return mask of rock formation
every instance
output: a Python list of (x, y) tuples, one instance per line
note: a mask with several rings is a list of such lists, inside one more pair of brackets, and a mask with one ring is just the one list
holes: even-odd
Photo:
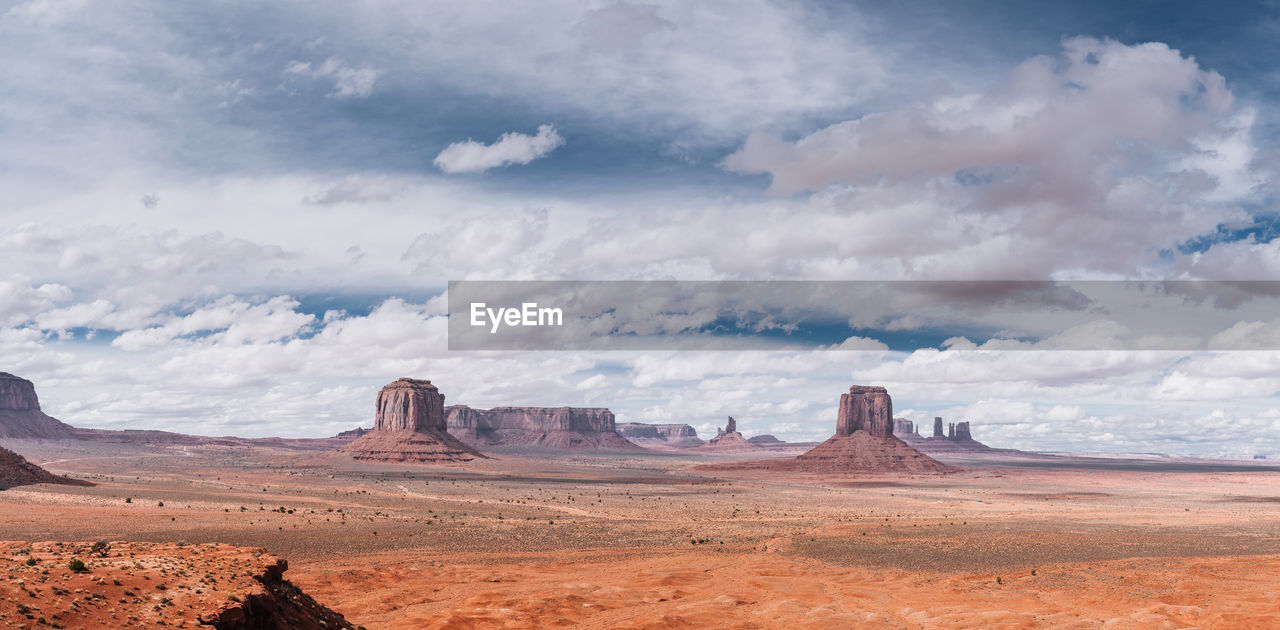
[(73, 479), (53, 474), (36, 465), (31, 463), (22, 456), (7, 449), (0, 447), (0, 490), (22, 485), (41, 483), (49, 483), (69, 485), (90, 486), (94, 484), (85, 481)]
[(383, 387), (376, 398), (375, 428), (341, 449), (356, 460), (414, 463), (435, 463), (468, 461), (483, 455), (459, 441), (448, 433), (444, 417), (444, 397), (430, 381), (407, 378), (402, 378)]
[(0, 372), (0, 438), (31, 439), (59, 439), (73, 437), (77, 430), (47, 415), (42, 411), (32, 382), (5, 372)]
[(875, 437), (881, 438), (892, 437), (892, 401), (885, 387), (850, 386), (849, 393), (841, 395), (836, 431), (836, 437), (850, 436), (856, 431), (862, 430)]
[[(33, 562), (8, 562), (5, 580), (0, 580), (0, 628), (26, 628), (116, 629), (125, 628), (200, 628), (206, 630), (355, 630), (356, 626), (285, 579), (286, 561), (263, 550), (215, 543), (199, 544), (114, 541), (91, 542), (59, 541), (0, 541), (0, 556), (17, 560), (30, 558)], [(85, 563), (85, 571), (66, 571), (69, 558)], [(49, 579), (51, 573), (58, 576), (56, 583)]]
[(617, 423), (616, 428), (618, 433), (623, 437), (645, 448), (668, 446), (673, 447), (691, 447), (700, 445), (705, 442), (698, 437), (696, 430), (688, 424), (653, 424), (633, 422), (629, 423)]
[(787, 445), (787, 443), (770, 434), (764, 434), (747, 439), (748, 442), (763, 447), (779, 447)]
[(498, 407), (486, 410), (459, 405), (446, 408), (446, 423), (449, 433), (463, 442), (477, 448), (504, 447), (528, 447), (563, 450), (608, 449), (637, 449), (636, 445), (619, 435), (614, 414), (608, 408), (538, 407)]
[(948, 467), (917, 451), (892, 435), (892, 403), (886, 388), (853, 386), (848, 393), (841, 396), (836, 435), (795, 459), (791, 469), (809, 472), (944, 472)]
[(989, 453), (1024, 454), (1019, 451), (1007, 449), (994, 449), (973, 439), (971, 433), (970, 422), (964, 421), (947, 423), (947, 431), (944, 435), (942, 431), (943, 419), (935, 416), (934, 423), (934, 435), (929, 438), (923, 438), (917, 434), (894, 432), (897, 436), (909, 445), (926, 454), (938, 454)]
[(733, 417), (729, 416), (725, 427), (718, 429), (718, 435), (699, 448), (721, 452), (734, 452), (751, 451), (762, 448), (750, 442), (737, 430), (736, 421)]
[(893, 421), (893, 433), (895, 436), (914, 435), (918, 435), (914, 423), (910, 420), (899, 418), (895, 418)]

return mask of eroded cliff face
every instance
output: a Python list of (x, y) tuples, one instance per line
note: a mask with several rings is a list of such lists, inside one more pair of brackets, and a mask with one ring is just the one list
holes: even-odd
[(38, 399), (32, 382), (6, 372), (0, 372), (0, 410), (12, 410), (16, 411), (33, 410), (40, 410)]
[(406, 463), (442, 463), (463, 462), (484, 456), (447, 432), (443, 402), (445, 397), (430, 381), (410, 378), (401, 378), (383, 387), (375, 401), (376, 412), (374, 430), (363, 434), (340, 450), (357, 460)]
[(57, 439), (75, 436), (75, 429), (42, 412), (33, 382), (6, 372), (0, 372), (0, 438), (37, 439)]
[(865, 431), (874, 437), (884, 438), (893, 436), (892, 400), (884, 387), (855, 385), (850, 387), (849, 392), (841, 396), (837, 421), (836, 436), (848, 436), (859, 430)]
[(475, 447), (494, 446), (533, 446), (557, 449), (627, 449), (638, 448), (618, 434), (614, 415), (608, 408), (538, 407), (498, 407), (486, 410), (459, 405), (445, 408), (446, 424), (451, 435)]
[(854, 386), (841, 396), (835, 435), (794, 460), (777, 464), (793, 470), (830, 473), (843, 472), (946, 472), (948, 467), (919, 452), (893, 435), (892, 400), (884, 387)]
[(621, 423), (616, 425), (618, 433), (626, 438), (658, 439), (666, 441), (678, 441), (690, 438), (697, 439), (698, 437), (696, 430), (688, 424), (659, 424), (637, 423)]
[(402, 431), (415, 431), (446, 430), (444, 415), (444, 395), (428, 380), (401, 378), (385, 386), (379, 393), (376, 400), (375, 430)]

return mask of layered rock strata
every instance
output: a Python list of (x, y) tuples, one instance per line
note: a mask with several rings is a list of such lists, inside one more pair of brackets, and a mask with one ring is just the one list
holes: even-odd
[(374, 430), (366, 433), (341, 449), (356, 460), (405, 463), (444, 463), (468, 461), (483, 456), (475, 449), (461, 442), (448, 433), (444, 417), (444, 396), (430, 381), (407, 378), (401, 378), (382, 388), (377, 397)]

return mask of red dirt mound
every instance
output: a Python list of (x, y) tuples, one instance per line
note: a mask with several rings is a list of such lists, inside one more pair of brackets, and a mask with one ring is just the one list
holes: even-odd
[(287, 561), (255, 549), (219, 544), (186, 545), (131, 542), (70, 543), (56, 542), (0, 542), (0, 561), (8, 565), (8, 579), (0, 581), (0, 627), (126, 628), (209, 627), (225, 630), (251, 630), (273, 628), (308, 630), (354, 628), (342, 615), (324, 607), (283, 578)]

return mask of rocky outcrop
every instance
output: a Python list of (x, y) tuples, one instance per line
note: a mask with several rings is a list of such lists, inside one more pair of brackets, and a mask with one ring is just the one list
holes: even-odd
[(741, 433), (737, 431), (736, 420), (730, 415), (724, 428), (718, 429), (718, 434), (699, 449), (721, 452), (745, 452), (756, 451), (762, 447), (748, 441)]
[(22, 456), (7, 449), (0, 447), (0, 490), (22, 485), (45, 483), (86, 486), (92, 486), (92, 483), (53, 474), (36, 465), (31, 463)]
[(445, 408), (445, 423), (449, 433), (462, 442), (477, 448), (527, 447), (560, 450), (623, 449), (632, 450), (639, 447), (618, 434), (614, 415), (608, 408), (538, 407), (497, 407), (487, 410), (458, 405)]
[(850, 436), (856, 431), (864, 431), (874, 437), (883, 438), (892, 437), (892, 401), (884, 386), (850, 386), (849, 392), (841, 396), (836, 429), (836, 437)]
[(895, 418), (893, 421), (893, 433), (895, 436), (918, 435), (916, 428), (913, 422), (910, 420), (899, 418)]
[(673, 447), (691, 447), (700, 445), (705, 442), (698, 437), (696, 430), (688, 424), (653, 424), (632, 422), (630, 423), (616, 423), (616, 429), (619, 435), (636, 444), (647, 448), (668, 446)]
[[(287, 562), (260, 549), (210, 543), (204, 544), (131, 542), (117, 541), (0, 541), (0, 556), (31, 561), (9, 563), (7, 580), (0, 580), (0, 628), (212, 628), (218, 630), (336, 630), (356, 628), (340, 614), (322, 605), (284, 578)], [(66, 571), (70, 558), (84, 562), (85, 571)], [(59, 579), (40, 588), (54, 571)]]
[(903, 472), (916, 473), (949, 471), (948, 467), (919, 452), (892, 434), (892, 402), (886, 388), (854, 386), (841, 397), (836, 435), (784, 465), (789, 470), (828, 473), (853, 472)]
[(31, 439), (58, 439), (74, 437), (76, 430), (72, 427), (57, 420), (42, 412), (33, 382), (6, 372), (0, 372), (0, 438)]
[(786, 446), (787, 442), (781, 440), (770, 434), (765, 434), (748, 438), (748, 442), (763, 447), (777, 447)]
[(447, 429), (444, 419), (444, 397), (430, 381), (408, 378), (401, 378), (385, 386), (378, 394), (376, 402), (375, 430), (388, 431), (443, 431)]
[(200, 625), (206, 625), (219, 630), (254, 630), (266, 628), (287, 628), (301, 630), (346, 629), (354, 630), (356, 626), (347, 621), (344, 616), (323, 606), (283, 577), (289, 566), (284, 559), (267, 556), (269, 560), (261, 572), (253, 576), (261, 587), (224, 604), (219, 610), (205, 613), (199, 617)]
[(1023, 454), (1022, 452), (1008, 449), (995, 449), (973, 439), (971, 434), (970, 421), (948, 422), (945, 435), (942, 431), (943, 421), (942, 417), (934, 417), (934, 435), (929, 438), (923, 438), (916, 434), (900, 434), (900, 438), (909, 445), (923, 453), (939, 455), (973, 453), (990, 453)]
[(444, 419), (444, 397), (430, 381), (407, 378), (401, 378), (382, 388), (377, 397), (374, 429), (340, 449), (356, 460), (404, 463), (445, 463), (469, 461), (484, 455), (449, 434)]

